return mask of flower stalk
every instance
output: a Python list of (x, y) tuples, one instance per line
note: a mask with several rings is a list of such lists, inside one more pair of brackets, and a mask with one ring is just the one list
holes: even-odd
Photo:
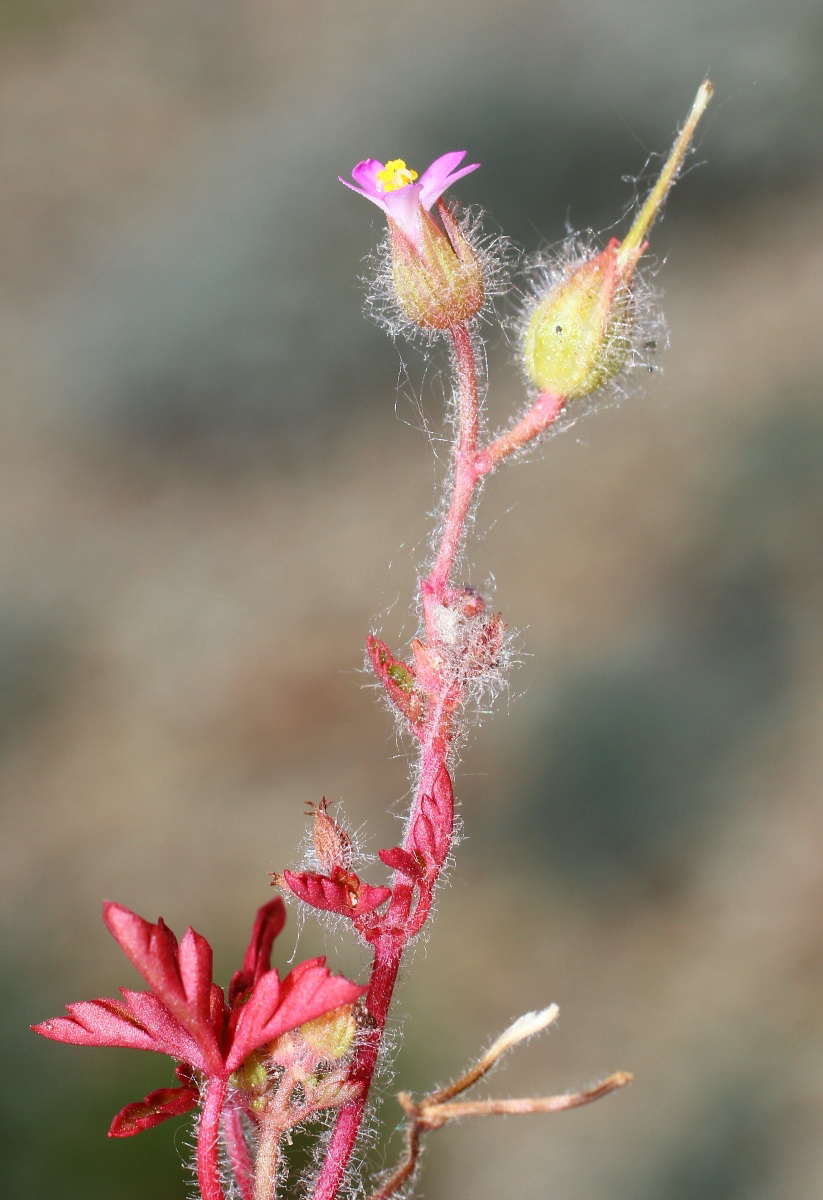
[(220, 1123), (227, 1092), (227, 1084), (224, 1079), (216, 1078), (210, 1080), (206, 1086), (206, 1095), (199, 1122), (197, 1140), (197, 1174), (202, 1200), (225, 1200), (220, 1178), (219, 1159)]

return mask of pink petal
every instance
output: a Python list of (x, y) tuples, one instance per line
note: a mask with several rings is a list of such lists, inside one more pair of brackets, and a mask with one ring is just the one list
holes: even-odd
[(374, 195), (382, 194), (382, 190), (379, 186), (377, 180), (378, 173), (384, 169), (384, 164), (375, 159), (367, 159), (357, 164), (351, 174), (354, 181), (365, 193)]
[(338, 177), (339, 181), (344, 184), (347, 188), (368, 199), (385, 211), (385, 206), (383, 198), (383, 193), (375, 194), (358, 187), (346, 180), (342, 177)]
[(429, 184), (448, 177), (459, 165), (466, 156), (467, 151), (463, 150), (446, 153), (434, 160), (425, 170), (419, 180), (421, 185)]
[(381, 207), (403, 230), (413, 242), (417, 244), (417, 209), (419, 204), (428, 211), (451, 185), (464, 176), (477, 169), (480, 164), (473, 164), (457, 169), (467, 154), (466, 150), (450, 152), (441, 156), (429, 166), (416, 183), (385, 192), (380, 187), (377, 180), (377, 173), (384, 168), (379, 160), (367, 159), (357, 165), (352, 172), (353, 183), (339, 177), (343, 184)]
[(421, 204), (429, 211), (433, 205), (448, 188), (459, 179), (477, 169), (481, 164), (472, 164), (459, 170), (455, 169), (465, 156), (467, 151), (454, 151), (446, 154), (435, 160), (422, 175), (419, 182), (421, 189)]
[(418, 239), (418, 209), (421, 202), (421, 186), (418, 182), (385, 193), (383, 199), (383, 206), (389, 215), (401, 228), (406, 235), (412, 242), (416, 243)]
[(146, 1096), (144, 1100), (127, 1105), (114, 1118), (108, 1133), (109, 1137), (128, 1137), (153, 1127), (172, 1117), (186, 1114), (196, 1107), (199, 1099), (199, 1093), (195, 1085), (190, 1084), (182, 1087), (157, 1089)]

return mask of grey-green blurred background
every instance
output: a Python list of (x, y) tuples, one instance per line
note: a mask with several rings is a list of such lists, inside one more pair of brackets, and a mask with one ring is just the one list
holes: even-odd
[[(414, 632), (408, 601), (427, 547), (442, 433), (443, 359), (393, 345), (362, 315), (361, 262), (380, 234), (380, 214), (335, 182), (361, 157), (402, 157), (418, 167), (457, 146), (484, 164), (457, 193), (531, 251), (582, 227), (607, 230), (627, 209), (708, 72), (718, 88), (691, 164), (653, 238), (673, 342), (645, 395), (593, 416), (487, 486), (468, 569), (519, 632), (510, 692), (465, 751), (457, 779), (467, 837), (430, 938), (408, 969), (396, 1011), (409, 1017), (392, 1089), (443, 1083), (516, 1014), (557, 1000), (561, 1024), (489, 1082), (485, 1095), (537, 1094), (585, 1085), (617, 1067), (635, 1071), (637, 1086), (584, 1112), (462, 1126), (432, 1135), (421, 1188), (430, 1200), (808, 1200), (823, 1193), (823, 522), (822, 302), (823, 12), (816, 0), (409, 0), (402, 4), (332, 0), (3, 0), (0, 4), (0, 752), (3, 985), (2, 1190), (12, 1200), (183, 1200), (179, 1121), (123, 1143), (104, 1138), (114, 1110), (173, 1079), (166, 1059), (40, 1043), (26, 1025), (137, 980), (99, 921), (103, 896), (211, 936), (222, 982), (236, 966), (270, 871), (294, 861), (307, 800), (339, 799), (371, 852), (395, 837), (409, 763), (361, 666), (364, 633), (375, 626), (399, 644)], [(499, 424), (523, 399), (506, 338), (490, 330), (491, 421)], [(292, 915), (277, 960), (323, 950), (326, 937)], [(356, 945), (327, 941), (339, 967), (363, 970)]]

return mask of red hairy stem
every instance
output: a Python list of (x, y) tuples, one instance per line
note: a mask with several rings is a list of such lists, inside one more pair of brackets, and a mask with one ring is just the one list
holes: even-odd
[[(342, 1108), (325, 1153), (323, 1165), (313, 1193), (313, 1200), (334, 1200), (359, 1133), (371, 1083), (377, 1063), (385, 1025), (404, 949), (423, 924), (430, 905), (430, 892), (419, 901), (418, 908), (409, 921), (410, 891), (401, 877), (395, 877), (395, 893), (398, 903), (389, 907), (384, 927), (374, 940), (374, 959), (365, 1006), (370, 1020), (349, 1072), (349, 1081), (360, 1084), (361, 1092), (357, 1099)], [(404, 841), (405, 848), (410, 844), (415, 816), (419, 814), (423, 799), (432, 789), (439, 771), (444, 767), (449, 741), (448, 718), (444, 717), (446, 702), (444, 697), (430, 712), (427, 724), (429, 736), (425, 737), (421, 753), (420, 775)]]
[[(430, 906), (430, 893), (420, 901), (410, 922), (411, 892), (406, 881), (397, 873), (394, 882), (395, 901), (390, 907), (384, 927), (374, 940), (374, 958), (366, 1004), (370, 1023), (350, 1069), (349, 1079), (360, 1083), (362, 1090), (359, 1098), (341, 1109), (326, 1151), (312, 1200), (334, 1200), (358, 1135), (378, 1057), (396, 979), (405, 946), (423, 924)], [(464, 323), (451, 328), (458, 389), (458, 430), (455, 444), (451, 496), (438, 550), (430, 573), (420, 586), (424, 624), (429, 641), (436, 646), (440, 640), (435, 618), (436, 608), (442, 606), (465, 530), (466, 522), (479, 476), (474, 467), (478, 437), (478, 391), (476, 362), (470, 333)], [(444, 676), (427, 714), (420, 755), (419, 776), (406, 828), (404, 846), (408, 850), (415, 820), (419, 816), (424, 797), (432, 793), (439, 771), (446, 765), (451, 738), (451, 715), (459, 699), (452, 679)]]
[[(545, 430), (562, 410), (564, 398), (543, 392), (522, 419), (483, 450), (478, 451), (479, 405), (476, 361), (471, 336), (464, 323), (450, 329), (457, 380), (458, 425), (454, 449), (450, 500), (433, 566), (420, 585), (422, 616), (429, 647), (437, 656), (444, 646), (438, 618), (440, 609), (448, 606), (450, 585), (478, 484), (503, 458)], [(452, 825), (450, 781), (448, 795), (448, 814), (440, 814), (441, 833), (447, 825), (446, 848), (420, 888), (417, 905), (412, 912), (412, 888), (400, 870), (394, 875), (392, 902), (370, 938), (374, 946), (374, 958), (366, 1005), (370, 1021), (350, 1069), (349, 1080), (361, 1084), (359, 1098), (341, 1108), (313, 1194), (313, 1200), (335, 1200), (360, 1129), (402, 956), (409, 941), (418, 934), (429, 914), (433, 888), (451, 845)], [(412, 855), (420, 850), (415, 841), (416, 823), (438, 789), (438, 779), (446, 770), (453, 734), (453, 715), (466, 695), (458, 664), (451, 665), (441, 657), (436, 686), (430, 690), (424, 728), (417, 733), (421, 740), (418, 779), (405, 830), (403, 850)]]
[(554, 422), (564, 407), (566, 397), (552, 392), (541, 392), (523, 417), (476, 455), (474, 466), (478, 477), (492, 472), (503, 459), (547, 430)]
[(221, 1113), (226, 1099), (228, 1085), (225, 1079), (213, 1076), (206, 1085), (206, 1094), (198, 1126), (197, 1147), (197, 1174), (202, 1200), (226, 1200), (220, 1180), (218, 1151)]
[(227, 1107), (223, 1117), (223, 1126), (226, 1143), (235, 1179), (244, 1200), (253, 1200), (253, 1186), (254, 1172), (250, 1154), (244, 1131), (240, 1111), (234, 1107)]
[(384, 1028), (401, 959), (403, 944), (401, 939), (384, 937), (378, 940), (375, 946), (374, 961), (366, 1003), (372, 1027), (366, 1029), (349, 1074), (350, 1081), (361, 1083), (362, 1091), (358, 1099), (342, 1108), (326, 1150), (322, 1168), (313, 1193), (314, 1200), (334, 1200), (356, 1141), (366, 1106), (368, 1091), (377, 1062)]
[(254, 1186), (252, 1196), (253, 1200), (275, 1200), (278, 1167), (280, 1162), (280, 1148), (282, 1137), (282, 1130), (279, 1125), (270, 1126), (264, 1123), (261, 1132), (257, 1150)]
[(458, 388), (458, 430), (454, 453), (452, 493), (436, 557), (428, 577), (420, 584), (424, 621), (430, 644), (436, 645), (439, 639), (433, 617), (435, 607), (442, 603), (465, 532), (466, 523), (478, 478), (474, 463), (476, 458), (478, 434), (478, 392), (476, 363), (471, 336), (464, 323), (451, 328)]

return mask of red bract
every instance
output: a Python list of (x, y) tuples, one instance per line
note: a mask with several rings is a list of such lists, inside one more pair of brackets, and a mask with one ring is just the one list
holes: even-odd
[[(67, 1006), (68, 1016), (47, 1020), (32, 1028), (52, 1040), (74, 1044), (145, 1049), (167, 1054), (178, 1061), (179, 1088), (161, 1088), (137, 1103), (126, 1106), (113, 1120), (109, 1136), (127, 1137), (195, 1108), (203, 1094), (214, 1096), (210, 1135), (213, 1142), (197, 1159), (200, 1169), (216, 1166), (216, 1144), (221, 1112), (228, 1105), (243, 1108), (243, 1093), (228, 1089), (229, 1078), (254, 1051), (285, 1033), (332, 1010), (355, 1001), (365, 989), (329, 971), (321, 957), (298, 964), (283, 980), (270, 966), (271, 945), (285, 922), (284, 902), (278, 897), (263, 906), (258, 912), (241, 969), (232, 978), (227, 999), (212, 978), (212, 948), (204, 938), (189, 927), (180, 943), (161, 918), (155, 925), (116, 903), (104, 904), (104, 920), (118, 944), (149, 985), (148, 993), (120, 989), (122, 999), (103, 998)], [(219, 1182), (200, 1178), (204, 1196), (220, 1197)]]
[(381, 680), (391, 701), (407, 720), (411, 730), (416, 736), (421, 737), (425, 716), (426, 696), (420, 690), (412, 668), (394, 656), (385, 642), (370, 634), (367, 640), (367, 651), (377, 677)]
[[(379, 850), (379, 859), (406, 879), (395, 880), (393, 887), (375, 886), (364, 882), (351, 870), (338, 865), (326, 876), (312, 871), (293, 872), (289, 870), (273, 875), (273, 882), (310, 906), (350, 918), (356, 930), (370, 943), (385, 934), (404, 943), (418, 933), (428, 914), (434, 888), (451, 846), (454, 823), (454, 799), (450, 776), (444, 763), (439, 763), (430, 790), (421, 795), (418, 811), (411, 823), (404, 845)], [(416, 888), (419, 901), (413, 912), (411, 908)], [(387, 900), (392, 901), (383, 912), (378, 911)]]
[(384, 886), (375, 886), (362, 882), (355, 873), (337, 867), (329, 877), (313, 872), (294, 873), (288, 870), (284, 871), (282, 879), (293, 894), (314, 908), (329, 911), (355, 919), (372, 912), (391, 896), (391, 889)]

